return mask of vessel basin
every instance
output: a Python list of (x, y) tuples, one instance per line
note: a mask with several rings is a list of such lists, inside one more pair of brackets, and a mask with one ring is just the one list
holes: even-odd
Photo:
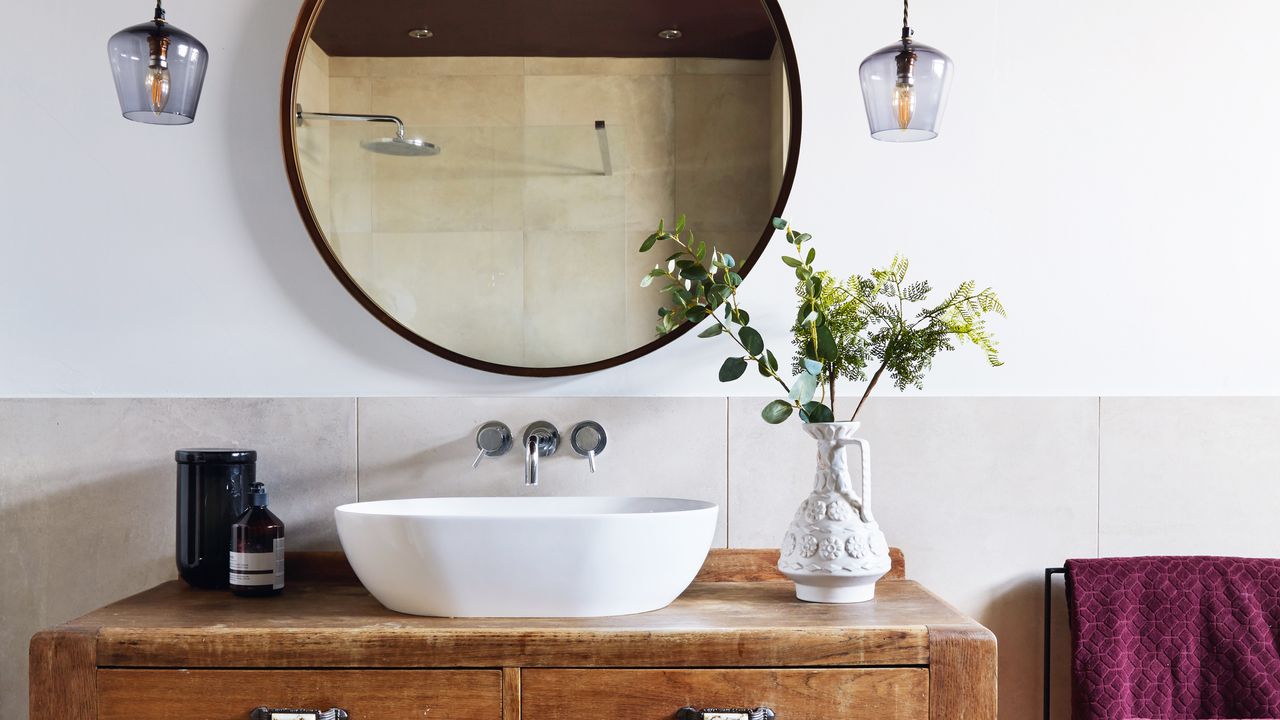
[(634, 497), (493, 497), (489, 498), (427, 498), (363, 502), (339, 506), (334, 513), (342, 548), (361, 582), (386, 608), (407, 614), (452, 617), (585, 617), (633, 614), (659, 609), (669, 604), (690, 584), (705, 560), (715, 531), (719, 507), (713, 503), (686, 499)]

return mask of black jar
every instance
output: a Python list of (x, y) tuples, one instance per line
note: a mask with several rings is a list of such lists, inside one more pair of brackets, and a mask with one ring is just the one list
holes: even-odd
[(197, 588), (220, 589), (228, 587), (231, 526), (247, 507), (246, 498), (247, 488), (255, 479), (256, 451), (236, 449), (182, 449), (175, 452), (177, 467), (176, 562), (179, 574), (187, 583)]

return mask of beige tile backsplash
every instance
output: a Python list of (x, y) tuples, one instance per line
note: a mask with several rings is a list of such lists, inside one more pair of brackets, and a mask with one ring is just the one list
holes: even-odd
[(0, 400), (0, 617), (0, 717), (26, 717), (26, 649), (30, 636), (41, 627), (56, 624), (175, 576), (175, 449), (186, 447), (244, 447), (259, 450), (258, 477), (269, 486), (273, 507), (286, 523), (288, 548), (337, 549), (332, 508), (356, 499), (355, 399), (102, 399)]
[[(0, 400), (0, 657), (0, 716), (21, 718), (25, 712), (25, 646), (32, 632), (175, 576), (173, 564), (174, 448), (236, 444), (260, 450), (259, 474), (272, 490), (272, 505), (287, 523), (290, 548), (335, 548), (332, 507), (353, 500), (446, 495), (670, 495), (715, 501), (722, 509), (716, 545), (772, 547), (812, 482), (814, 446), (797, 423), (768, 427), (757, 416), (767, 398), (456, 398)], [(1042, 570), (1072, 556), (1210, 552), (1275, 556), (1276, 453), (1267, 433), (1280, 421), (1280, 398), (908, 398), (873, 399), (862, 421), (874, 452), (874, 510), (892, 543), (905, 549), (909, 574), (994, 629), (1001, 643), (1001, 715), (1025, 718), (1038, 707)], [(596, 475), (566, 446), (544, 462), (541, 486), (524, 488), (520, 450), (473, 468), (475, 430), (484, 420), (504, 420), (516, 435), (537, 418), (553, 421), (566, 436), (577, 421), (598, 420), (610, 435)], [(442, 233), (413, 241), (450, 248), (483, 240)], [(1065, 662), (1060, 662), (1055, 694), (1065, 699)], [(1061, 649), (1067, 642), (1059, 616), (1054, 639)]]

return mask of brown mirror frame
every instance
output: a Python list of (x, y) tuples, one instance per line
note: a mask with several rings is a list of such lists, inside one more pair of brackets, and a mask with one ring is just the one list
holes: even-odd
[[(695, 325), (687, 322), (671, 332), (625, 353), (590, 363), (556, 367), (525, 367), (489, 362), (461, 354), (436, 344), (405, 326), (381, 308), (347, 272), (331, 249), (313, 211), (304, 189), (296, 151), (295, 105), (304, 47), (326, 0), (304, 0), (286, 52), (280, 106), (283, 157), (287, 176), (300, 216), (316, 248), (335, 277), (362, 306), (382, 323), (408, 341), (449, 361), (483, 371), (499, 374), (530, 377), (555, 377), (589, 373), (621, 365), (658, 350), (691, 330)], [(740, 273), (745, 280), (773, 236), (772, 218), (782, 216), (794, 182), (800, 149), (802, 118), (801, 88), (795, 49), (778, 0), (760, 0), (769, 16), (782, 50), (788, 91), (790, 133), (785, 168), (771, 217), (764, 219), (761, 237), (742, 264)]]

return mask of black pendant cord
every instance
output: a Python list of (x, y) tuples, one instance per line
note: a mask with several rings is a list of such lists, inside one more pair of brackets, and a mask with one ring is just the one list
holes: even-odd
[(155, 22), (165, 22), (165, 12), (162, 6), (162, 0), (156, 0), (156, 7), (154, 17)]
[(902, 41), (909, 41), (912, 34), (912, 31), (909, 26), (909, 0), (904, 0), (904, 2), (902, 36)]

